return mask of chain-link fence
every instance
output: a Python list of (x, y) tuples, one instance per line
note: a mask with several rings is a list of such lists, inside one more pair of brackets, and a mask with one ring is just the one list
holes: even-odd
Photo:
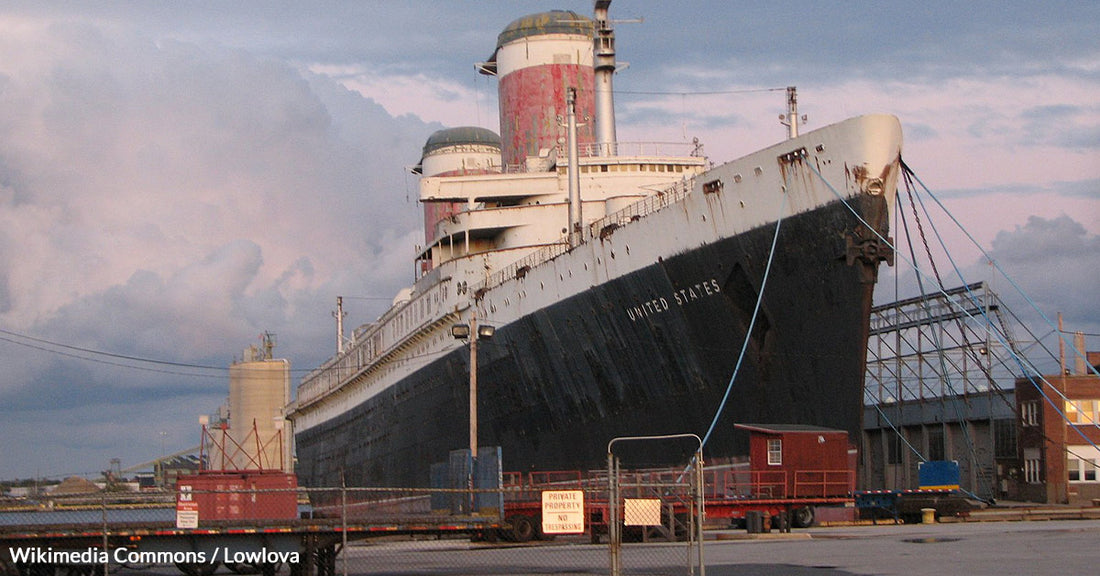
[[(326, 488), (275, 488), (287, 479), (209, 475), (196, 481), (181, 480), (177, 490), (154, 492), (99, 492), (76, 494), (47, 494), (0, 502), (0, 576), (90, 576), (94, 574), (186, 574), (193, 576), (216, 574), (289, 574), (293, 576), (473, 574), (609, 574), (612, 503), (606, 471), (592, 473), (542, 473), (505, 475), (500, 489)], [(666, 542), (686, 535), (682, 489), (656, 484), (653, 476), (640, 480), (646, 487), (623, 486), (621, 494), (638, 489), (661, 499), (661, 524), (634, 532), (634, 526), (625, 527), (628, 566), (630, 573), (684, 574), (689, 562), (684, 545)], [(578, 522), (564, 534), (543, 517), (542, 493), (562, 491), (580, 493)]]
[[(679, 574), (705, 574), (702, 532), (704, 497), (702, 462), (702, 442), (696, 435), (617, 438), (610, 443), (608, 451), (609, 521), (610, 534), (609, 553), (609, 567), (611, 576), (626, 574), (650, 574), (654, 565), (680, 567)], [(672, 469), (642, 470), (625, 468), (615, 446), (630, 443), (656, 446), (684, 441), (695, 443), (696, 450), (689, 460)], [(666, 546), (626, 547), (623, 543), (638, 542), (647, 543), (654, 540), (680, 543)]]

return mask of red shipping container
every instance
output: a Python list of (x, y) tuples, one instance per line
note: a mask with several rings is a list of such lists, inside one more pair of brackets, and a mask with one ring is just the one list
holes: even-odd
[(179, 492), (190, 491), (193, 499), (198, 504), (199, 522), (218, 520), (285, 520), (298, 518), (297, 497), (297, 480), (295, 474), (250, 472), (230, 473), (218, 472), (179, 477), (177, 484)]

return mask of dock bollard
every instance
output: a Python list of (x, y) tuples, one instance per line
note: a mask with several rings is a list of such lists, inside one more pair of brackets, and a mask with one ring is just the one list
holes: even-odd
[(935, 514), (936, 510), (933, 508), (921, 508), (922, 516), (922, 524), (933, 524), (936, 522), (935, 518)]

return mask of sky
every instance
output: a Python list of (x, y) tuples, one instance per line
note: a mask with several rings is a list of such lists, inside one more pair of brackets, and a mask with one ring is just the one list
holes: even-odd
[[(95, 474), (117, 457), (125, 468), (199, 443), (198, 415), (213, 412), (228, 394), (228, 365), (267, 331), (277, 336), (276, 356), (290, 359), (294, 382), (335, 352), (335, 297), (344, 296), (349, 327), (373, 321), (414, 274), (412, 259), (423, 235), (414, 166), (428, 135), (442, 127), (477, 125), (497, 130), (496, 80), (477, 74), (473, 65), (490, 57), (500, 30), (517, 17), (554, 8), (591, 14), (591, 2), (469, 1), (190, 2), (7, 0), (0, 13), (0, 479)], [(1100, 266), (1100, 2), (785, 2), (751, 3), (702, 0), (690, 4), (617, 0), (611, 5), (622, 66), (614, 79), (620, 141), (701, 141), (712, 161), (728, 161), (783, 139), (784, 86), (797, 86), (806, 131), (867, 112), (895, 113), (904, 125), (904, 160), (947, 212), (933, 220), (965, 281), (991, 280), (993, 269), (1011, 278), (992, 281), (1004, 298), (1019, 285), (1021, 315), (1040, 324), (1062, 312), (1068, 329), (1087, 332), (1090, 349), (1100, 349), (1100, 312), (1095, 305)]]

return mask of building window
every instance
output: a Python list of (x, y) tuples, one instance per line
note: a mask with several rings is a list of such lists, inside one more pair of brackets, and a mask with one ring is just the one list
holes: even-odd
[(1042, 482), (1041, 475), (1041, 451), (1037, 448), (1023, 448), (1023, 462), (1024, 482), (1032, 484), (1037, 484)]
[(1066, 462), (1068, 481), (1074, 482), (1098, 483), (1098, 463), (1100, 463), (1100, 449), (1090, 445), (1072, 445), (1066, 447)]
[(1017, 456), (1017, 436), (1015, 422), (1011, 419), (999, 419), (993, 421), (994, 427), (995, 458), (1013, 458)]
[(929, 460), (941, 461), (946, 459), (945, 446), (944, 429), (940, 426), (936, 426), (928, 429), (928, 448), (927, 452)]
[(1040, 460), (1036, 459), (1026, 459), (1024, 462), (1024, 470), (1025, 482), (1033, 484), (1041, 483), (1040, 466)]
[(1039, 425), (1039, 401), (1029, 401), (1025, 402), (1022, 402), (1020, 406), (1021, 414), (1021, 425), (1026, 427)]
[(896, 465), (902, 463), (902, 431), (893, 432), (887, 431), (883, 433), (887, 435), (887, 460), (888, 464)]
[(1080, 399), (1065, 401), (1065, 413), (1066, 421), (1071, 424), (1092, 425), (1100, 421), (1098, 418), (1098, 405), (1100, 401), (1089, 399)]
[(767, 445), (767, 453), (768, 465), (782, 465), (782, 439), (769, 439)]
[(1071, 482), (1097, 482), (1097, 460), (1093, 459), (1082, 459), (1071, 457), (1067, 461), (1068, 480)]

